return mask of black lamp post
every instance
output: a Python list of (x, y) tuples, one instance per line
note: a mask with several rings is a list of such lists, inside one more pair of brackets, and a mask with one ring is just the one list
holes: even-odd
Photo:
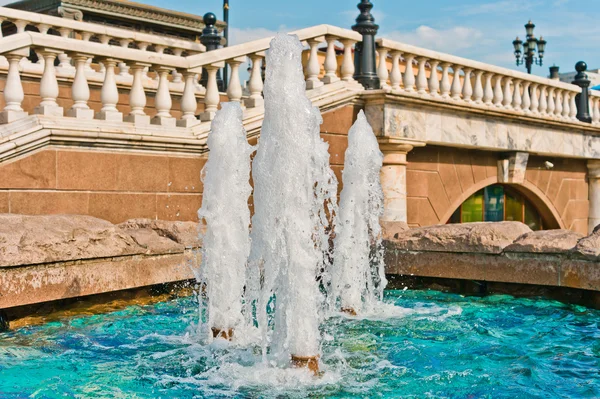
[(355, 49), (355, 70), (354, 79), (360, 83), (368, 90), (380, 88), (380, 81), (376, 73), (375, 40), (375, 36), (378, 30), (379, 26), (374, 23), (374, 18), (370, 12), (374, 5), (368, 0), (362, 0), (357, 6), (361, 12), (356, 19), (356, 24), (351, 28), (362, 35), (362, 41), (356, 44)]
[[(204, 14), (203, 19), (205, 26), (202, 31), (202, 34), (199, 41), (206, 47), (206, 51), (210, 51), (218, 49), (221, 42), (221, 37), (216, 27), (217, 18), (215, 14), (211, 12)], [(220, 92), (224, 92), (224, 83), (221, 77), (220, 69), (217, 72), (217, 84)], [(207, 70), (203, 69), (200, 82), (205, 88), (208, 80), (208, 75)]]
[[(532, 65), (537, 65), (542, 66), (542, 60), (544, 55), (546, 42), (541, 35), (539, 40), (534, 36), (533, 31), (535, 26), (530, 19), (525, 26), (526, 30), (526, 41), (524, 42), (517, 37), (513, 42), (514, 52), (516, 59), (516, 64), (517, 66), (525, 64), (528, 73), (531, 74)], [(536, 48), (538, 53), (537, 57), (535, 56)]]

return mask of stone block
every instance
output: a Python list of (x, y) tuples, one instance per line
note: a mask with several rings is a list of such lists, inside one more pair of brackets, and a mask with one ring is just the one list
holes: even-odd
[(558, 229), (556, 230), (546, 230), (530, 232), (518, 237), (516, 241), (505, 248), (503, 252), (512, 253), (567, 253), (575, 247), (583, 235), (569, 230), (564, 230)]
[(575, 247), (571, 253), (576, 257), (583, 258), (589, 260), (598, 262), (600, 259), (600, 226), (597, 226), (594, 230), (592, 234), (580, 240)]
[(115, 111), (103, 111), (101, 110), (95, 114), (95, 119), (102, 120), (118, 122), (122, 122), (123, 120), (123, 115), (121, 112)]
[(56, 174), (57, 188), (71, 190), (95, 190), (112, 191), (117, 189), (117, 154), (89, 151), (65, 151), (57, 151)]
[(89, 194), (85, 192), (47, 191), (11, 191), (10, 196), (10, 212), (14, 214), (40, 215), (59, 214), (88, 214)]
[(177, 126), (177, 122), (176, 118), (169, 116), (170, 117), (162, 116), (154, 116), (151, 120), (151, 124), (155, 125), (159, 125), (165, 127), (169, 127), (169, 128)]
[(261, 97), (256, 98), (250, 97), (246, 99), (245, 99), (244, 103), (247, 108), (259, 107), (264, 106), (264, 99), (265, 98)]
[(71, 117), (78, 118), (76, 119), (90, 120), (94, 119), (94, 110), (90, 109), (75, 108), (71, 108), (66, 112), (66, 116)]
[(212, 121), (214, 118), (216, 114), (216, 111), (205, 111), (199, 114), (199, 120), (203, 122), (208, 121)]
[(198, 217), (197, 213), (202, 204), (202, 194), (157, 194), (156, 202), (157, 214), (157, 218), (162, 220), (179, 221), (197, 221)]
[(89, 193), (89, 214), (109, 221), (113, 223), (120, 223), (131, 218), (156, 218), (156, 194), (114, 193)]
[(199, 124), (200, 122), (198, 119), (194, 118), (187, 118), (185, 119), (178, 119), (176, 125), (179, 127), (191, 127)]
[(4, 111), (0, 112), (0, 124), (4, 124), (11, 123), (20, 119), (22, 119), (28, 116), (28, 113), (23, 111), (17, 111), (7, 110), (9, 111)]
[(48, 116), (61, 117), (64, 115), (64, 111), (63, 107), (56, 106), (52, 105), (53, 106), (45, 105), (40, 105), (34, 108), (34, 114), (39, 115)]
[(150, 123), (150, 116), (148, 115), (130, 114), (126, 116), (122, 119), (126, 122), (128, 122), (132, 123), (137, 126), (148, 126)]
[(0, 189), (20, 189), (49, 189), (56, 188), (56, 150), (43, 150), (22, 158), (0, 164)]

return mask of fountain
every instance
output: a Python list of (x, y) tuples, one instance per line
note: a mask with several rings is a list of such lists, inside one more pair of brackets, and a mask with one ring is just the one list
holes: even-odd
[(337, 181), (329, 165), (328, 145), (321, 139), (319, 125), (323, 122), (319, 111), (305, 95), (305, 83), (301, 61), (302, 46), (296, 36), (278, 34), (272, 41), (267, 56), (267, 66), (264, 91), (265, 101), (265, 114), (259, 146), (253, 162), (254, 198), (255, 213), (252, 219), (251, 246), (249, 265), (248, 299), (256, 304), (258, 324), (262, 334), (263, 358), (268, 356), (277, 364), (290, 363), (317, 371), (320, 348), (319, 326), (324, 302), (317, 279), (322, 270), (328, 268), (330, 215), (335, 214)]
[(199, 270), (194, 271), (206, 298), (201, 304), (207, 319), (206, 325), (212, 330), (212, 336), (231, 339), (235, 328), (240, 326), (244, 321), (242, 313), (242, 300), (245, 282), (245, 271), (247, 258), (250, 250), (249, 232), (250, 216), (247, 202), (252, 190), (249, 183), (250, 169), (250, 155), (255, 149), (248, 144), (242, 122), (242, 110), (239, 103), (222, 103), (222, 109), (218, 111), (212, 123), (207, 143), (210, 150), (209, 158), (202, 172), (204, 186), (202, 206), (198, 212), (199, 220), (205, 222), (207, 228), (203, 234), (202, 260)]
[(383, 213), (383, 195), (379, 174), (382, 166), (383, 158), (376, 138), (362, 110), (348, 133), (348, 147), (346, 151), (343, 178), (343, 189), (341, 193), (337, 227), (334, 243), (335, 250), (332, 277), (330, 302), (334, 307), (352, 315), (373, 310), (377, 302), (381, 301), (387, 281), (385, 277), (381, 231), (379, 220)]

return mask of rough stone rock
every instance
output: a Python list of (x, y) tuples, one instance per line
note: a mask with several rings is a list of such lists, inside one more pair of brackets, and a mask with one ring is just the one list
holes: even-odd
[(131, 236), (135, 243), (146, 250), (145, 254), (156, 254), (179, 253), (183, 252), (185, 248), (184, 245), (178, 243), (168, 238), (161, 236), (155, 231), (151, 229), (143, 228), (145, 229), (121, 229), (126, 233)]
[(382, 231), (383, 239), (397, 239), (400, 233), (401, 233), (410, 229), (407, 223), (402, 221), (381, 221), (380, 224)]
[(462, 252), (481, 253), (490, 253), (497, 254), (502, 252), (505, 247), (513, 243), (519, 236), (531, 232), (530, 228), (523, 223), (506, 221), (507, 222), (484, 222), (455, 224), (437, 225), (411, 229), (398, 234), (398, 238), (394, 241), (395, 247), (400, 250), (415, 251)]
[(201, 246), (201, 241), (199, 238), (199, 224), (195, 222), (172, 221), (168, 221), (149, 219), (140, 218), (136, 219), (130, 219), (118, 225), (122, 230), (131, 231), (146, 229), (156, 232), (160, 237), (164, 237), (174, 242), (182, 245), (186, 248), (196, 248)]
[(518, 237), (515, 242), (504, 249), (504, 252), (533, 253), (564, 253), (568, 252), (575, 247), (580, 239), (584, 237), (583, 235), (569, 230), (557, 229), (555, 230), (546, 230), (530, 232)]
[(592, 234), (580, 240), (572, 251), (575, 256), (582, 257), (589, 260), (596, 261), (600, 261), (600, 226), (598, 226), (594, 229)]
[(144, 253), (144, 249), (137, 245), (131, 237), (107, 221), (88, 216), (78, 215), (43, 215), (33, 216), (9, 214), (0, 214), (0, 266), (10, 266), (82, 259), (99, 258)]

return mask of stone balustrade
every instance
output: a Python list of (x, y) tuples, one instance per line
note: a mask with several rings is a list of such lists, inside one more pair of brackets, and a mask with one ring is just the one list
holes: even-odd
[[(539, 118), (578, 123), (575, 96), (581, 92), (581, 88), (571, 84), (527, 74), (471, 60), (420, 48), (386, 39), (381, 37), (377, 40), (379, 60), (377, 72), (384, 89), (390, 90), (392, 94), (438, 100), (498, 111), (510, 111)], [(597, 98), (594, 104), (598, 106)], [(392, 66), (388, 72), (390, 62)]]

